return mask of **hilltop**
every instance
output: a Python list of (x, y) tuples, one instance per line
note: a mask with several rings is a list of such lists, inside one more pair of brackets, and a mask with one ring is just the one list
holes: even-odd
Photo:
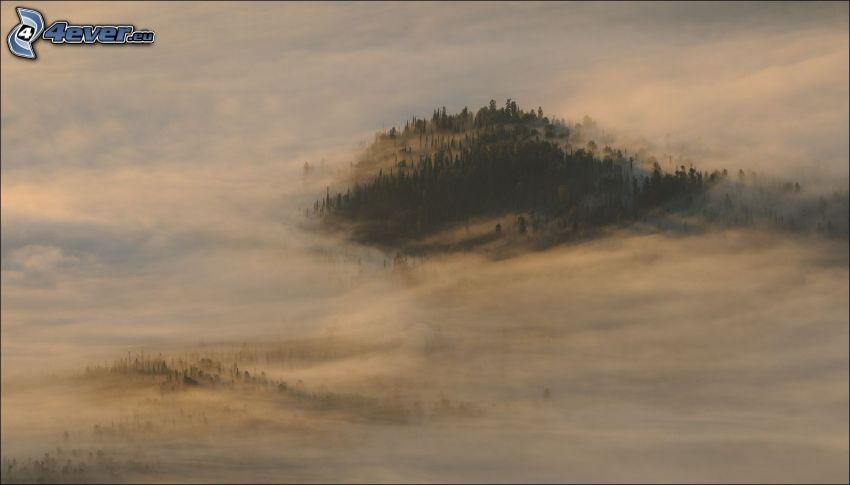
[(497, 244), (542, 247), (588, 236), (606, 227), (639, 223), (688, 231), (703, 225), (741, 226), (764, 225), (777, 229), (797, 231), (810, 229), (831, 236), (846, 236), (847, 196), (839, 193), (814, 199), (795, 181), (760, 180), (740, 169), (733, 178), (726, 169), (707, 171), (683, 164), (666, 171), (654, 157), (596, 141), (606, 138), (593, 120), (587, 117), (579, 124), (545, 116), (542, 107), (525, 111), (509, 98), (501, 108), (493, 101), (473, 113), (468, 107), (452, 115), (444, 108), (434, 110), (430, 119), (412, 118), (400, 126), (378, 133), (344, 182), (345, 190), (328, 191), (307, 211), (330, 226), (348, 231), (354, 241), (414, 251), (466, 249)]

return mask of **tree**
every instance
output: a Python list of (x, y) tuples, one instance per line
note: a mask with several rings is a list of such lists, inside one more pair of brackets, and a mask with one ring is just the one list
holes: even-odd
[(518, 233), (523, 235), (527, 234), (527, 224), (526, 220), (524, 216), (521, 215), (517, 217)]

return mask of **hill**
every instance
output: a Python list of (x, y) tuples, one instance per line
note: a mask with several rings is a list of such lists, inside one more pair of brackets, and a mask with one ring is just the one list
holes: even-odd
[[(402, 128), (394, 127), (378, 134), (355, 167), (343, 191), (327, 192), (312, 206), (312, 214), (333, 226), (348, 228), (354, 241), (410, 249), (422, 249), (422, 240), (471, 223), (493, 222), (458, 245), (432, 244), (427, 247), (470, 247), (503, 238), (507, 232), (534, 239), (542, 246), (583, 237), (602, 227), (652, 220), (657, 222), (656, 214), (676, 214), (709, 223), (751, 225), (763, 219), (774, 226), (794, 230), (806, 227), (805, 214), (792, 216), (777, 213), (777, 208), (787, 205), (770, 197), (803, 199), (800, 183), (785, 181), (759, 185), (757, 193), (765, 200), (753, 201), (756, 186), (742, 170), (734, 181), (725, 170), (706, 171), (683, 165), (665, 171), (654, 157), (630, 155), (627, 150), (597, 143), (595, 137), (602, 135), (593, 121), (586, 117), (583, 123), (571, 124), (544, 116), (542, 108), (525, 111), (510, 99), (498, 109), (494, 100), (474, 113), (466, 108), (455, 114), (448, 114), (444, 108), (434, 110), (430, 119), (411, 118)], [(807, 210), (819, 205), (818, 229), (823, 232), (846, 235), (846, 224), (839, 228), (822, 207), (830, 203), (822, 198), (808, 203)], [(836, 193), (833, 198), (846, 214), (846, 195)]]

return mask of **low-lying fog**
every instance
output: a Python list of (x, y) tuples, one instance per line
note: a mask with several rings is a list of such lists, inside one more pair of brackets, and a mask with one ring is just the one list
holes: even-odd
[[(348, 244), (343, 237), (316, 232), (302, 211), (346, 170), (372, 132), (444, 104), (452, 111), (510, 97), (576, 121), (588, 113), (621, 142), (692, 160), (696, 168), (744, 169), (800, 179), (806, 196), (847, 190), (848, 46), (847, 4), (702, 4), (342, 5), (202, 5), (52, 4), (40, 7), (47, 21), (128, 22), (157, 31), (157, 45), (148, 49), (63, 48), (39, 43), (36, 64), (2, 55), (2, 480), (7, 481), (473, 481), (847, 482), (848, 478), (848, 240), (749, 229), (683, 234), (620, 229), (600, 238), (500, 260), (469, 253), (433, 256), (394, 268), (394, 254)], [(12, 5), (3, 4), (3, 33), (16, 22)]]
[[(41, 362), (51, 375), (16, 376), (3, 382), (3, 455), (40, 457), (47, 451), (63, 465), (73, 449), (113, 452), (118, 479), (249, 481), (558, 481), (565, 478), (578, 481), (832, 481), (847, 478), (848, 278), (845, 243), (784, 239), (745, 232), (724, 232), (692, 237), (627, 234), (498, 262), (466, 254), (434, 259), (410, 269), (383, 269), (383, 263), (300, 253), (297, 262), (268, 264), (248, 281), (239, 266), (223, 265), (217, 287), (277, 287), (284, 300), (296, 290), (280, 286), (294, 274), (305, 276), (301, 290), (311, 297), (278, 302), (270, 289), (234, 310), (211, 294), (206, 323), (197, 315), (170, 331), (171, 341), (147, 328), (133, 332), (138, 343), (133, 354), (198, 360), (205, 357), (289, 384), (285, 392), (276, 383), (179, 385), (175, 391), (157, 377), (128, 373), (69, 375), (85, 368), (60, 368)], [(80, 331), (45, 339), (47, 343), (95, 339), (98, 331), (110, 334), (108, 322), (94, 322)], [(107, 467), (95, 460), (88, 477), (108, 480)], [(172, 302), (174, 287), (148, 292), (157, 301)], [(79, 346), (79, 360), (102, 365), (89, 351), (90, 343)], [(278, 308), (281, 322), (265, 322), (256, 314)], [(120, 359), (129, 341), (104, 347)], [(94, 426), (121, 427), (121, 432), (103, 435)], [(193, 339), (206, 344), (180, 347), (171, 343)], [(298, 329), (305, 337), (287, 339)], [(12, 327), (10, 339), (24, 333)]]

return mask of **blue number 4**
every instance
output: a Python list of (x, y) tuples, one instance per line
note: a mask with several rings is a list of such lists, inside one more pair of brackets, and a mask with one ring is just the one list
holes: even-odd
[(65, 30), (68, 24), (64, 22), (55, 22), (43, 33), (43, 38), (49, 40), (53, 43), (63, 43), (65, 35)]

